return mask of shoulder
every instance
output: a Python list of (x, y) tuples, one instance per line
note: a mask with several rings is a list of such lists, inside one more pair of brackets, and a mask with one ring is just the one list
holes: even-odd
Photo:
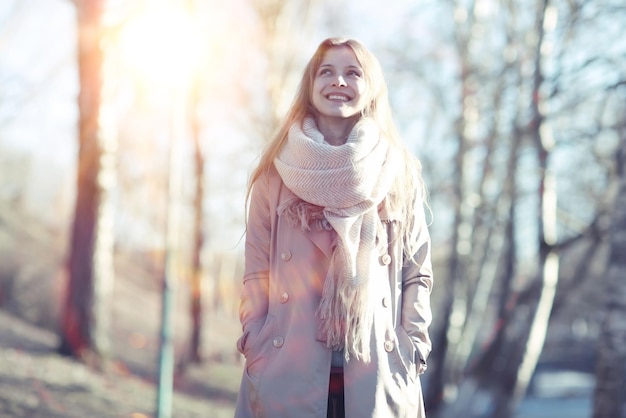
[(281, 179), (276, 169), (273, 164), (268, 167), (264, 169), (259, 171), (257, 175), (253, 180), (252, 185), (252, 190), (259, 189), (267, 189), (276, 184), (281, 182)]
[(273, 165), (259, 172), (258, 175), (251, 185), (250, 198), (250, 204), (254, 207), (264, 206), (271, 212), (276, 210), (282, 184), (282, 179)]

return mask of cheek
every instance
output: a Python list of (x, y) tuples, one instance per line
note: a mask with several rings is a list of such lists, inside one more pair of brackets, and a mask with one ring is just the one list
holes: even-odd
[(361, 97), (364, 97), (368, 95), (368, 91), (367, 84), (364, 80), (360, 80), (356, 83), (355, 90), (358, 92)]
[(313, 81), (312, 88), (312, 93), (315, 94), (320, 94), (321, 91), (324, 87), (324, 83), (318, 78), (317, 78)]
[(367, 85), (363, 85), (361, 89), (360, 90), (360, 96), (362, 101), (367, 102), (368, 105), (373, 99), (374, 101), (375, 96), (371, 90), (372, 89), (369, 89)]
[(320, 91), (316, 89), (315, 89), (311, 92), (311, 96), (308, 101), (310, 106), (316, 111), (319, 111), (321, 99), (320, 98)]

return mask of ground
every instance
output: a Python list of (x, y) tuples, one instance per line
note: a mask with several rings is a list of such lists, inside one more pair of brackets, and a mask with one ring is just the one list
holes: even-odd
[[(79, 362), (56, 354), (57, 336), (53, 333), (31, 325), (5, 312), (0, 310), (0, 417), (56, 418), (91, 417), (117, 417), (142, 418), (154, 416), (157, 392), (154, 379), (139, 376), (130, 372), (121, 359), (117, 360), (105, 371), (99, 372)], [(232, 417), (236, 398), (239, 367), (235, 362), (226, 363), (207, 360), (202, 365), (190, 365), (185, 372), (175, 380), (175, 391), (172, 416), (176, 418), (193, 417)]]
[[(142, 253), (116, 252), (116, 273), (111, 300), (110, 324), (111, 360), (103, 370), (99, 371), (76, 360), (57, 355), (59, 318), (63, 301), (64, 265), (68, 244), (67, 230), (52, 230), (6, 202), (0, 201), (0, 418), (92, 418), (143, 418), (155, 416), (157, 400), (158, 353), (162, 287), (159, 260)], [(237, 293), (231, 290), (225, 296), (217, 292), (213, 280), (206, 280), (201, 348), (202, 364), (190, 364), (185, 361), (190, 332), (189, 285), (183, 280), (175, 286), (174, 321), (175, 356), (178, 367), (174, 383), (172, 418), (198, 417), (207, 418), (232, 417), (241, 373), (241, 358), (234, 346), (240, 331), (236, 310)], [(229, 279), (238, 283), (238, 278), (231, 274)]]

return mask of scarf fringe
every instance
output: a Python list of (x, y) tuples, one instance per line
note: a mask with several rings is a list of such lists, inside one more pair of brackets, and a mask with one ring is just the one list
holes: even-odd
[(294, 198), (286, 201), (278, 207), (277, 211), (278, 215), (285, 218), (289, 226), (295, 228), (299, 228), (304, 232), (311, 231), (311, 221), (317, 219), (324, 219), (323, 212), (323, 208), (313, 205), (298, 198)]
[[(370, 335), (373, 323), (373, 312), (369, 306), (369, 280), (360, 280), (357, 286), (346, 275), (343, 262), (336, 261), (345, 259), (343, 248), (340, 244), (335, 248), (323, 289), (323, 296), (317, 311), (321, 321), (321, 329), (326, 338), (327, 347), (335, 351), (344, 350), (345, 360), (349, 361), (351, 357), (364, 362), (369, 362), (371, 358), (370, 347)], [(325, 295), (333, 295), (336, 297), (329, 297)]]

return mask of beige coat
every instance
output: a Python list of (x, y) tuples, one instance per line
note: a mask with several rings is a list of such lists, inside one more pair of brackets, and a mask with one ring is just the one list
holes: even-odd
[[(268, 174), (260, 177), (253, 187), (246, 239), (244, 283), (240, 311), (243, 334), (236, 344), (246, 359), (235, 417), (240, 418), (325, 418), (326, 414), (331, 352), (319, 336), (316, 313), (331, 252), (332, 230), (313, 228), (306, 232), (290, 226), (277, 215), (277, 206), (294, 194), (283, 185), (276, 171), (272, 169)], [(371, 278), (376, 286), (371, 301), (375, 313), (371, 345), (371, 363), (365, 363), (352, 359), (344, 364), (346, 418), (424, 417), (423, 400), (419, 376), (425, 369), (425, 362), (431, 347), (427, 329), (431, 321), (430, 292), (433, 284), (430, 257), (430, 240), (420, 201), (416, 215), (419, 220), (417, 262), (402, 266), (402, 251), (396, 235), (397, 221), (388, 222), (389, 251), (381, 254)]]

